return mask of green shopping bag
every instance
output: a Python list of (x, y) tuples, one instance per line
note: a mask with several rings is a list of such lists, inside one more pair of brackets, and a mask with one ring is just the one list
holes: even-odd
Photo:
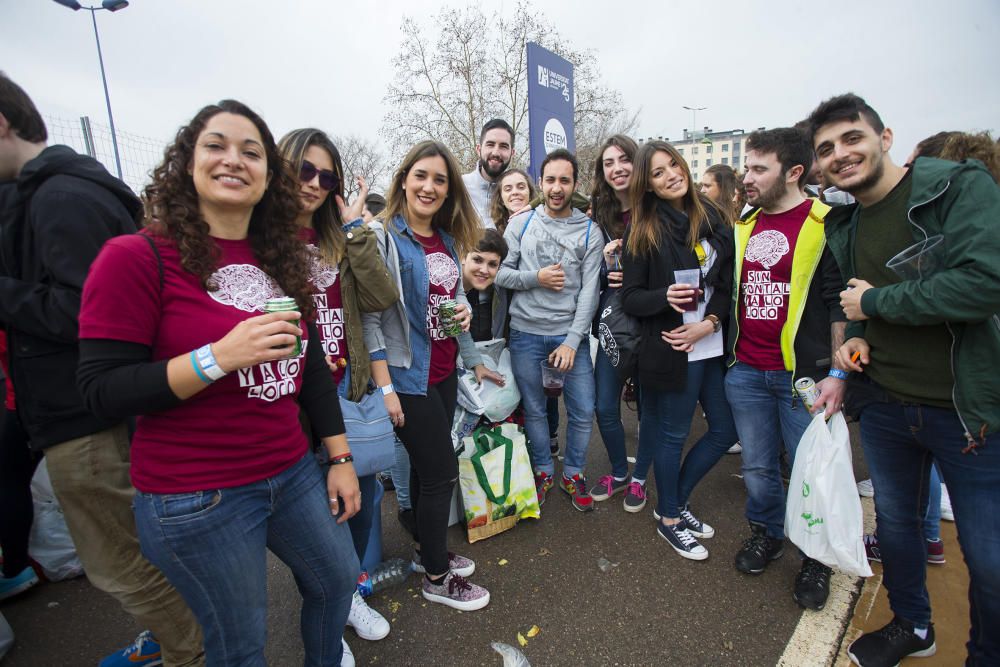
[(491, 428), (480, 428), (464, 439), (465, 448), (473, 453), (470, 458), (459, 458), (459, 478), (469, 542), (478, 541), (512, 528), (520, 518), (538, 518), (540, 514), (531, 466), (523, 431), (513, 423)]

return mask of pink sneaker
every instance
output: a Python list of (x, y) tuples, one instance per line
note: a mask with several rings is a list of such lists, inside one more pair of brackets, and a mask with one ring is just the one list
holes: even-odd
[(634, 481), (630, 481), (628, 485), (625, 494), (623, 504), (625, 511), (632, 513), (636, 513), (642, 510), (646, 503), (646, 494), (644, 485)]
[(485, 588), (471, 583), (453, 572), (449, 572), (440, 582), (436, 584), (429, 581), (425, 575), (423, 579), (422, 588), (422, 596), (429, 601), (440, 603), (453, 608), (464, 611), (478, 610), (488, 605), (490, 598), (490, 594)]
[(927, 563), (932, 564), (942, 565), (946, 563), (943, 544), (941, 538), (936, 540), (926, 540), (927, 552)]

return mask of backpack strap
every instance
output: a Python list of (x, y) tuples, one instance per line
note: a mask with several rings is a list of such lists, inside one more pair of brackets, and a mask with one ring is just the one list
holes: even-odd
[(535, 211), (533, 209), (525, 223), (518, 237), (518, 241), (520, 242), (524, 235), (534, 215)]
[(153, 239), (147, 234), (138, 233), (149, 243), (157, 262), (160, 291), (162, 292), (164, 285), (164, 267), (161, 255)]

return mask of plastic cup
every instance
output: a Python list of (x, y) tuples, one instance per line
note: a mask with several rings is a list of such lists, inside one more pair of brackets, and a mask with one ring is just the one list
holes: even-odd
[(563, 389), (565, 376), (566, 372), (553, 366), (547, 359), (540, 362), (542, 373), (542, 382), (545, 395), (549, 397), (557, 397), (561, 395)]
[(699, 299), (701, 272), (699, 269), (689, 269), (685, 270), (674, 270), (674, 280), (675, 284), (685, 284), (693, 286), (696, 291), (696, 293), (690, 302), (680, 304), (682, 310), (690, 312), (697, 311)]
[(929, 277), (945, 267), (945, 248), (943, 235), (934, 235), (907, 248), (892, 258), (886, 263), (886, 267), (893, 271), (904, 280), (917, 280)]

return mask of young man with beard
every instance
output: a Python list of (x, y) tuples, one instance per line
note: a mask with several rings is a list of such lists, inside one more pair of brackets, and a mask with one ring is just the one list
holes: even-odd
[[(760, 208), (735, 227), (736, 249), (735, 282), (726, 391), (742, 446), (744, 480), (748, 495), (745, 512), (752, 532), (734, 559), (737, 570), (749, 574), (762, 574), (769, 562), (783, 555), (785, 496), (779, 464), (779, 447), (783, 440), (790, 463), (794, 461), (795, 450), (812, 417), (793, 389), (793, 383), (801, 377), (813, 377), (821, 393), (813, 408), (833, 415), (842, 406), (847, 374), (840, 368), (831, 368), (831, 357), (843, 340), (844, 316), (838, 303), (842, 280), (834, 259), (825, 246), (823, 219), (830, 206), (804, 196), (801, 185), (813, 162), (813, 151), (804, 132), (794, 128), (780, 128), (752, 133), (747, 141), (745, 184), (748, 204)], [(828, 596), (830, 568), (805, 556), (794, 586), (794, 599), (804, 608), (822, 610)]]
[(158, 569), (141, 555), (131, 503), (135, 491), (130, 482), (129, 438), (126, 423), (96, 417), (88, 411), (77, 388), (78, 322), (83, 284), (91, 264), (106, 240), (118, 235), (134, 233), (142, 204), (126, 185), (109, 174), (100, 163), (65, 146), (47, 146), (47, 128), (32, 101), (22, 89), (0, 71), (0, 181), (16, 181), (17, 193), (0, 211), (3, 232), (0, 247), (0, 320), (7, 333), (11, 377), (16, 393), (18, 415), (34, 451), (43, 451), (54, 491), (89, 580), (96, 587), (114, 596), (139, 623), (153, 630), (163, 652), (147, 630), (133, 645), (102, 660), (101, 667), (132, 665), (204, 665), (201, 629), (187, 605)]
[(563, 148), (551, 152), (542, 163), (540, 185), (545, 203), (510, 220), (504, 237), (510, 250), (497, 275), (496, 284), (512, 291), (510, 307), (510, 344), (512, 368), (524, 405), (526, 434), (531, 444), (531, 456), (540, 504), (553, 484), (554, 467), (551, 454), (541, 364), (546, 360), (565, 373), (564, 395), (568, 421), (565, 460), (560, 487), (570, 495), (574, 507), (581, 511), (593, 511), (593, 500), (588, 493), (584, 470), (586, 453), (592, 429), (595, 404), (595, 387), (589, 343), (590, 324), (598, 305), (600, 270), (604, 240), (598, 227), (584, 214), (570, 205), (579, 172), (576, 158)]
[(496, 181), (508, 168), (513, 155), (514, 133), (510, 125), (502, 119), (493, 119), (484, 124), (476, 150), (479, 159), (476, 169), (462, 176), (473, 204), (479, 215), (482, 225), (486, 228), (495, 228), (490, 212), (490, 203), (496, 187)]
[[(809, 117), (813, 144), (826, 181), (856, 197), (858, 204), (836, 208), (827, 218), (828, 243), (849, 282), (840, 299), (850, 323), (837, 359), (853, 373), (851, 408), (860, 412), (861, 441), (873, 481), (884, 580), (894, 617), (889, 624), (854, 641), (848, 652), (854, 662), (865, 667), (896, 664), (906, 656), (931, 656), (936, 649), (926, 579), (926, 550), (921, 524), (927, 506), (930, 466), (936, 461), (950, 492), (962, 552), (969, 570), (971, 623), (967, 665), (1000, 665), (1000, 495), (1000, 455), (995, 434), (1000, 426), (1000, 318), (1000, 238), (995, 227), (1000, 217), (1000, 190), (979, 161), (952, 162), (918, 157), (909, 171), (894, 164), (889, 154), (894, 136), (864, 99), (848, 93), (823, 102)], [(897, 275), (886, 263), (901, 251), (939, 235), (944, 237), (912, 276)]]

